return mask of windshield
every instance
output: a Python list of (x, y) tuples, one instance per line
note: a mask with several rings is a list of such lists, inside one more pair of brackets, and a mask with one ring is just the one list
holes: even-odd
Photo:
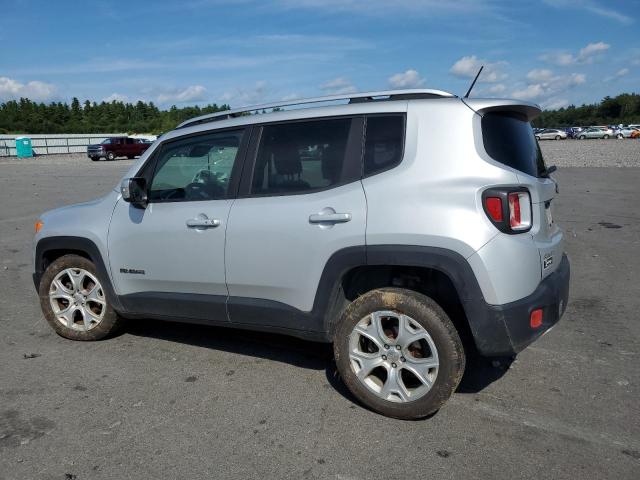
[(105, 139), (105, 140), (100, 143), (102, 144), (111, 144), (111, 139)]
[(484, 148), (489, 156), (495, 160), (529, 175), (539, 177), (544, 176), (546, 169), (541, 151), (533, 133), (531, 126), (525, 117), (515, 112), (489, 112), (482, 115), (482, 128)]

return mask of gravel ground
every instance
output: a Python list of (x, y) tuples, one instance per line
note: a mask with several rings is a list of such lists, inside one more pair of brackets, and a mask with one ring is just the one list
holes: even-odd
[[(640, 217), (627, 206), (639, 203), (640, 168), (560, 168), (557, 173), (561, 194), (554, 202), (554, 218), (565, 229), (572, 270), (571, 298), (565, 318), (550, 332), (519, 355), (513, 364), (470, 360), (462, 385), (441, 411), (427, 421), (405, 422), (385, 418), (361, 408), (337, 381), (329, 347), (274, 335), (150, 321), (131, 322), (123, 335), (98, 343), (71, 342), (55, 335), (43, 319), (31, 279), (33, 222), (43, 210), (94, 198), (115, 185), (132, 161), (93, 163), (83, 158), (51, 157), (44, 160), (0, 160), (0, 479), (249, 478), (327, 478), (336, 479), (395, 478), (586, 479), (640, 479), (640, 334), (638, 285), (640, 274)], [(574, 148), (573, 142), (546, 142), (543, 149)], [(627, 142), (612, 142), (611, 147), (626, 148)]]
[(625, 139), (619, 140), (615, 139), (601, 140), (594, 139), (590, 140), (568, 140), (559, 141), (551, 140), (539, 142), (547, 165), (555, 165), (559, 167), (640, 167), (640, 140)]

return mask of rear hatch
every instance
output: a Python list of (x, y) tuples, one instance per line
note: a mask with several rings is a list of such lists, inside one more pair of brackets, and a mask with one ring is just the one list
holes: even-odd
[(466, 104), (482, 116), (481, 124), (484, 148), (487, 154), (494, 160), (514, 170), (520, 185), (525, 187), (530, 191), (532, 206), (532, 226), (528, 233), (532, 238), (538, 249), (540, 256), (541, 277), (544, 278), (556, 270), (561, 261), (564, 249), (562, 232), (553, 219), (553, 201), (558, 190), (557, 184), (550, 176), (538, 143), (534, 136), (530, 121), (540, 113), (539, 106), (507, 100), (465, 100)]

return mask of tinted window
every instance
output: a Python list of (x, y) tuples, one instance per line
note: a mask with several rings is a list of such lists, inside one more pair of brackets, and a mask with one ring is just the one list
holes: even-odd
[(262, 133), (252, 180), (252, 194), (297, 193), (327, 188), (341, 181), (351, 123), (351, 119), (334, 119), (304, 122), (299, 122), (264, 126)]
[(501, 112), (488, 112), (482, 118), (482, 130), (484, 147), (488, 155), (497, 161), (532, 176), (541, 176), (545, 169), (543, 158), (531, 127), (525, 117), (515, 113)]
[(404, 133), (404, 117), (399, 115), (392, 115), (388, 116), (376, 116), (368, 117), (366, 121), (366, 132), (364, 166), (364, 175), (371, 175), (390, 168), (398, 164), (402, 160)]
[(170, 143), (162, 147), (148, 197), (153, 201), (186, 201), (209, 200), (226, 198), (229, 181), (232, 169), (238, 153), (243, 131), (222, 132), (189, 138)]

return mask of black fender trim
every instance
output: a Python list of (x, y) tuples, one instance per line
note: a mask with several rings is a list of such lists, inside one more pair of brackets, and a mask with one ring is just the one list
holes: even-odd
[(470, 265), (463, 256), (451, 250), (437, 247), (396, 245), (369, 245), (367, 249), (367, 265), (387, 265), (430, 268), (442, 272), (451, 280), (458, 294), (477, 348), (481, 354), (492, 355), (499, 355), (511, 353), (513, 349), (506, 326), (503, 320), (494, 316), (485, 300), (475, 275)]
[(107, 296), (110, 300), (114, 309), (119, 312), (124, 310), (123, 309), (120, 299), (116, 294), (114, 289), (105, 263), (96, 244), (91, 240), (83, 237), (69, 236), (54, 236), (41, 238), (38, 242), (35, 251), (35, 261), (33, 279), (36, 290), (39, 289), (40, 280), (45, 270), (45, 261), (46, 253), (55, 250), (60, 251), (81, 252), (87, 255), (94, 264), (96, 268), (99, 278), (103, 285)]

